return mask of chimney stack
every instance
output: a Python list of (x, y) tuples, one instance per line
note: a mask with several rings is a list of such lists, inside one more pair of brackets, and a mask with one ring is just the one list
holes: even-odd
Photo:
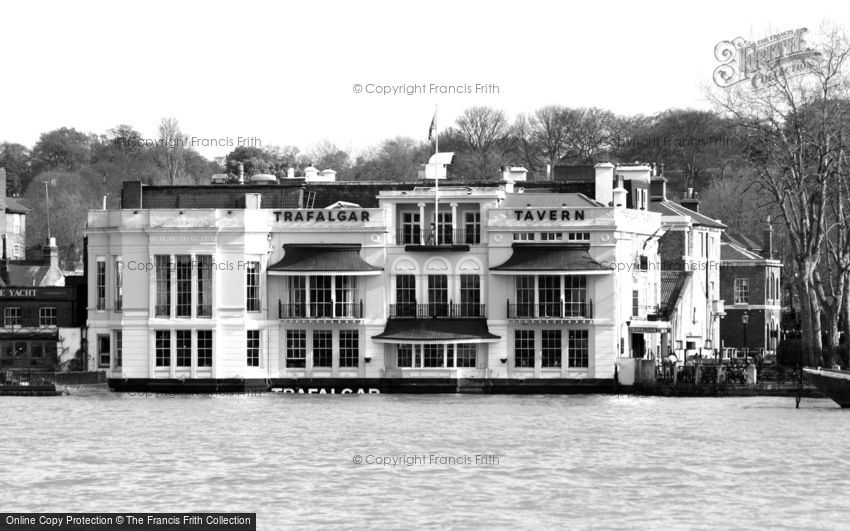
[(287, 178), (289, 179), (293, 179), (295, 176), (295, 172), (294, 168), (290, 167), (287, 170)]
[(304, 169), (305, 181), (310, 182), (315, 181), (318, 176), (319, 172), (320, 171), (316, 168), (311, 165)]
[(239, 162), (238, 167), (238, 184), (244, 184), (244, 164)]
[(679, 202), (682, 206), (691, 210), (698, 213), (699, 211), (699, 206), (700, 202), (698, 198), (698, 194), (694, 192), (693, 188), (688, 188), (686, 191), (686, 196)]
[(613, 202), (613, 206), (616, 208), (626, 208), (627, 191), (624, 187), (624, 183), (622, 175), (618, 175), (617, 180), (617, 187), (612, 190)]
[(667, 199), (666, 196), (667, 179), (659, 172), (652, 176), (650, 182), (650, 199), (656, 201), (660, 200), (663, 201)]
[(47, 250), (48, 252), (50, 268), (59, 270), (59, 257), (58, 248), (55, 237), (50, 237)]
[(602, 163), (594, 165), (595, 177), (595, 181), (594, 198), (601, 203), (606, 206), (613, 204), (613, 197), (614, 165), (610, 163)]
[(767, 215), (766, 222), (766, 226), (763, 231), (763, 235), (762, 256), (767, 259), (773, 259), (773, 240), (772, 242), (773, 231), (771, 221), (771, 217)]

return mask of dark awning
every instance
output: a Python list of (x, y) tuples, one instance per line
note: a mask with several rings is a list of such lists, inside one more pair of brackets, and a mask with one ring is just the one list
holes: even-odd
[(504, 263), (490, 269), (495, 274), (601, 274), (611, 273), (613, 269), (604, 266), (592, 258), (589, 253), (589, 244), (547, 244), (513, 243), (513, 255)]
[(278, 262), (268, 268), (269, 274), (294, 275), (324, 275), (333, 273), (352, 275), (376, 275), (381, 273), (382, 268), (373, 266), (362, 259), (360, 255), (360, 244), (284, 244), (284, 257)]
[(408, 344), (446, 344), (469, 343), (489, 343), (498, 341), (500, 337), (490, 333), (487, 327), (486, 319), (389, 319), (383, 333), (372, 337), (376, 342), (383, 343)]

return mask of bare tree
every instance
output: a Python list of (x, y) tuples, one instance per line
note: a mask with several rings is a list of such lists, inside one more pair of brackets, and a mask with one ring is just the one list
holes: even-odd
[(514, 125), (514, 134), (517, 139), (526, 162), (532, 170), (541, 171), (545, 169), (551, 172), (551, 167), (561, 162), (568, 155), (569, 149), (570, 129), (572, 122), (570, 110), (565, 107), (556, 105), (550, 105), (539, 109), (530, 115), (520, 115)]
[(509, 122), (503, 111), (484, 106), (466, 108), (456, 121), (456, 125), (465, 142), (472, 151), (481, 152), (487, 152), (503, 141), (509, 132)]
[(611, 147), (617, 122), (615, 115), (609, 111), (593, 107), (595, 108), (582, 108), (570, 111), (569, 116), (570, 127), (567, 142), (568, 152), (565, 158), (574, 160), (581, 163), (593, 163), (598, 162), (603, 154), (609, 152)]
[(183, 174), (185, 163), (184, 157), (185, 139), (180, 129), (177, 119), (173, 118), (162, 118), (159, 128), (160, 147), (161, 159), (166, 168), (168, 181), (171, 184), (176, 184)]
[(831, 182), (840, 171), (842, 118), (841, 105), (846, 105), (848, 86), (845, 70), (849, 52), (845, 35), (837, 30), (827, 31), (821, 57), (804, 59), (804, 73), (792, 72), (780, 61), (764, 62), (762, 66), (771, 81), (757, 89), (734, 88), (714, 96), (715, 102), (733, 122), (747, 133), (743, 140), (756, 183), (767, 199), (776, 209), (785, 225), (797, 275), (794, 283), (801, 305), (801, 325), (809, 364), (817, 365), (822, 362), (821, 308), (815, 287), (815, 275), (824, 245), (828, 215), (828, 197)]

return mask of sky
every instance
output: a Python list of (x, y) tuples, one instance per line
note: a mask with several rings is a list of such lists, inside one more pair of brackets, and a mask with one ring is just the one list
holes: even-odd
[[(119, 124), (128, 124), (153, 140), (161, 117), (175, 117), (205, 157), (225, 156), (239, 141), (248, 145), (297, 145), (304, 151), (324, 139), (356, 153), (398, 135), (425, 139), (436, 107), (440, 129), (451, 124), (464, 108), (483, 104), (505, 110), (511, 117), (548, 104), (605, 108), (619, 114), (649, 114), (676, 107), (707, 108), (706, 89), (712, 86), (715, 44), (741, 36), (751, 41), (802, 26), (814, 32), (826, 21), (850, 27), (850, 2), (802, 1), (627, 2), (467, 1), (392, 2), (388, 1), (206, 2), (148, 0), (144, 2), (63, 2), (17, 1), (0, 7), (0, 140), (32, 146), (42, 133), (64, 126), (101, 134)], [(396, 87), (396, 93), (380, 94), (384, 87)]]

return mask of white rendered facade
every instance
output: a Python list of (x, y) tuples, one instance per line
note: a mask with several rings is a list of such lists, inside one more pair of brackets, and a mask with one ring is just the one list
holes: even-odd
[[(444, 379), (549, 380), (613, 380), (616, 358), (630, 355), (634, 334), (642, 335), (646, 352), (656, 353), (669, 324), (645, 321), (639, 309), (659, 304), (659, 269), (639, 267), (642, 262), (657, 262), (662, 215), (648, 211), (607, 206), (579, 194), (550, 194), (547, 198), (506, 192), (504, 185), (485, 188), (440, 186), (439, 217), (435, 218), (435, 189), (429, 188), (379, 192), (377, 209), (270, 209), (249, 198), (246, 209), (174, 209), (90, 211), (87, 230), (90, 279), (97, 266), (105, 270), (106, 307), (88, 307), (88, 337), (111, 336), (109, 378), (153, 380), (234, 379)], [(337, 255), (350, 266), (325, 262), (327, 269), (303, 270), (292, 259), (299, 252), (308, 260)], [(89, 301), (94, 300), (98, 282), (89, 281)], [(98, 358), (96, 342), (89, 342), (89, 357)]]

